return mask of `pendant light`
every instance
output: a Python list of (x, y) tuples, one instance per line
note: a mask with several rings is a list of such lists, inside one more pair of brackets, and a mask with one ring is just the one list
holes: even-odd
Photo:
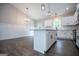
[(26, 22), (30, 21), (28, 14), (28, 9), (30, 8), (26, 8), (26, 12), (27, 16), (26, 14), (27, 18), (23, 20), (27, 21)]
[(48, 5), (48, 9), (47, 16), (51, 16), (50, 5), (49, 3)]
[(41, 10), (44, 11), (45, 9), (45, 4), (41, 4)]

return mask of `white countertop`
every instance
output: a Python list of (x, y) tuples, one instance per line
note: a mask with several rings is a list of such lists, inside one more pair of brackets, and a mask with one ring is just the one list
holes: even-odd
[(41, 29), (37, 28), (33, 28), (35, 29), (31, 29), (29, 30), (38, 31), (53, 31), (57, 29), (47, 28), (39, 28)]

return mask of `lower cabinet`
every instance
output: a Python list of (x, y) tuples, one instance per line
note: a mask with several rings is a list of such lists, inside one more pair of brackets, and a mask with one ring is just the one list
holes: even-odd
[(46, 49), (47, 47), (46, 52), (51, 46), (51, 44), (52, 46), (57, 39), (56, 38), (56, 31), (47, 31), (47, 35), (46, 38), (47, 36), (46, 41)]
[(66, 39), (70, 40), (73, 39), (73, 31), (71, 30), (60, 30), (58, 31), (57, 32), (57, 37), (61, 39)]
[(56, 38), (56, 30), (35, 30), (34, 33), (34, 50), (35, 50), (41, 53), (45, 54), (45, 53), (51, 46), (51, 44), (52, 46), (57, 39)]

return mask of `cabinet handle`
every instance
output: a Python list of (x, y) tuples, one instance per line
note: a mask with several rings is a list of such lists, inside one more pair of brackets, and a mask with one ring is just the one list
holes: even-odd
[(53, 35), (51, 35), (51, 40), (53, 37)]

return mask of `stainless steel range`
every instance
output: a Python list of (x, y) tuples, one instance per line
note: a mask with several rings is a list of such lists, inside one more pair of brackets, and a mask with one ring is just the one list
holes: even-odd
[(73, 41), (75, 45), (76, 43), (76, 30), (77, 29), (73, 30)]
[(77, 31), (76, 34), (76, 44), (79, 49), (79, 31)]

